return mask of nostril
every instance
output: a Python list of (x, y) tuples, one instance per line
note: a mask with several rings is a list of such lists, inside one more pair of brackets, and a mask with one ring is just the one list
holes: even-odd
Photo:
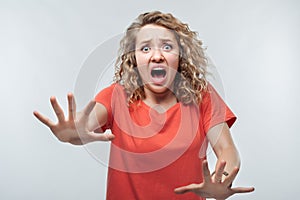
[(160, 62), (164, 60), (164, 57), (160, 54), (156, 54), (152, 56), (151, 60), (156, 62)]

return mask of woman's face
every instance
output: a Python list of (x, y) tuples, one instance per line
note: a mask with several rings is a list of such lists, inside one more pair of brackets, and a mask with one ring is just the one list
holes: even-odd
[(158, 25), (150, 24), (142, 27), (137, 34), (136, 39), (136, 45), (135, 54), (138, 70), (141, 77), (143, 81), (144, 86), (148, 89), (155, 93), (163, 93), (172, 88), (175, 76), (176, 75), (179, 63), (179, 46), (175, 37), (173, 31)]

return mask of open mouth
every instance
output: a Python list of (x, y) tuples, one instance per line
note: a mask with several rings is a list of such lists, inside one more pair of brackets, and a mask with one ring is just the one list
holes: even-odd
[(166, 78), (166, 73), (167, 75), (166, 69), (162, 68), (158, 67), (160, 68), (153, 68), (151, 71), (151, 78), (153, 83), (156, 84), (163, 84)]
[(162, 68), (155, 68), (151, 70), (151, 76), (154, 78), (161, 78), (165, 77), (166, 73), (166, 70)]

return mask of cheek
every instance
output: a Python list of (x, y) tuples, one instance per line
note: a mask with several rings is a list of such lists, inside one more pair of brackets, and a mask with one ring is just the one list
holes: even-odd
[(147, 71), (147, 60), (143, 54), (143, 56), (141, 55), (136, 54), (136, 62), (138, 71), (140, 75), (144, 80), (145, 78), (146, 77), (148, 72)]
[(149, 59), (145, 54), (139, 53), (136, 52), (135, 54), (137, 66), (139, 67), (140, 66), (147, 64), (147, 60)]
[(169, 55), (167, 59), (168, 61), (169, 67), (173, 67), (172, 68), (177, 70), (179, 65), (179, 56), (177, 55), (171, 54), (173, 55)]

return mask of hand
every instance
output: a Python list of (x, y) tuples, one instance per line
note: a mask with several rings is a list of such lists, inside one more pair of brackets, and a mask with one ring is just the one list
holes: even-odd
[(216, 173), (212, 176), (208, 168), (208, 164), (206, 160), (204, 160), (202, 166), (203, 170), (204, 182), (199, 184), (191, 184), (186, 186), (180, 187), (175, 189), (174, 192), (178, 194), (182, 194), (188, 192), (193, 192), (199, 196), (207, 198), (214, 198), (220, 200), (226, 199), (227, 198), (237, 193), (246, 193), (254, 191), (253, 187), (244, 188), (244, 187), (231, 188), (231, 185), (239, 170), (239, 168), (235, 168), (222, 182), (222, 177), (226, 163), (225, 161), (222, 161), (218, 168), (216, 169)]
[(93, 100), (84, 108), (80, 115), (76, 114), (76, 107), (75, 100), (73, 94), (68, 94), (68, 118), (66, 118), (62, 109), (59, 105), (55, 97), (50, 97), (50, 101), (54, 111), (57, 117), (58, 121), (56, 124), (46, 117), (36, 111), (34, 113), (35, 117), (43, 123), (50, 128), (53, 133), (60, 141), (64, 142), (68, 142), (72, 144), (78, 145), (83, 144), (94, 141), (108, 141), (113, 139), (115, 135), (109, 134), (99, 134), (89, 131), (87, 126), (88, 122), (89, 116), (96, 104), (97, 103)]

